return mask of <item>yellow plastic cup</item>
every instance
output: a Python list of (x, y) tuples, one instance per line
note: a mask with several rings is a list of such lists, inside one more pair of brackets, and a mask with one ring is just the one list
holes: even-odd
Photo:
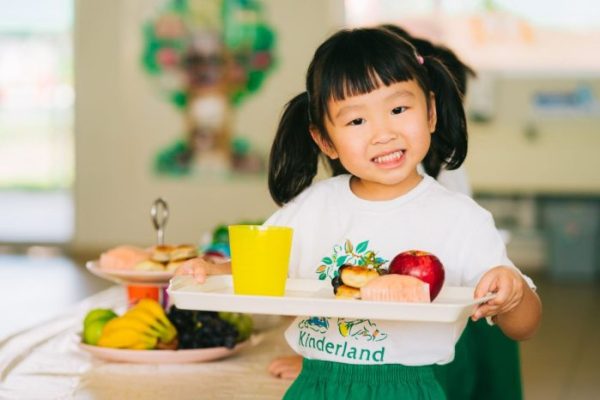
[(243, 225), (230, 225), (229, 230), (229, 237), (231, 252), (231, 262), (234, 293), (244, 295), (284, 296), (285, 286), (287, 278), (291, 248), (293, 229), (289, 227), (277, 226)]

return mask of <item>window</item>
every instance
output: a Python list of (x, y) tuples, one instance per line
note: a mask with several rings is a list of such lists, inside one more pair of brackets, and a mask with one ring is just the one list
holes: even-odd
[(26, 241), (57, 242), (69, 240), (72, 230), (72, 208), (70, 190), (74, 177), (73, 108), (74, 99), (72, 49), (72, 23), (73, 5), (71, 0), (0, 0), (1, 15), (0, 21), (0, 241), (15, 242)]

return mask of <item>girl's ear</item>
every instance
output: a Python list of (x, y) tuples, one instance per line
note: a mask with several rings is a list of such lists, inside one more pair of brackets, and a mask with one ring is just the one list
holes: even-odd
[(312, 138), (322, 152), (326, 155), (331, 159), (335, 159), (339, 158), (338, 154), (334, 147), (329, 142), (324, 139), (318, 130), (315, 126), (311, 126), (309, 129)]
[(430, 133), (434, 133), (436, 128), (437, 122), (437, 112), (435, 99), (435, 95), (432, 91), (430, 95), (428, 111), (428, 117), (429, 127)]

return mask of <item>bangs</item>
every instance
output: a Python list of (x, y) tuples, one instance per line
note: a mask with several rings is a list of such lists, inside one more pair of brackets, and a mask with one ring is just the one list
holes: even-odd
[(322, 86), (323, 90), (321, 94), (324, 101), (331, 99), (338, 101), (354, 96), (366, 94), (371, 92), (382, 86), (388, 86), (395, 83), (411, 80), (413, 77), (398, 61), (390, 63), (388, 58), (388, 63), (377, 63), (370, 59), (370, 64), (367, 64), (365, 59), (360, 60), (352, 59), (345, 63), (341, 61), (339, 66), (332, 66), (331, 74), (328, 78), (328, 84)]
[(408, 42), (394, 34), (384, 30), (376, 29), (360, 29), (340, 31), (318, 49), (313, 60), (319, 61), (310, 65), (307, 80), (307, 89), (313, 93), (314, 121), (319, 127), (324, 128), (322, 116), (329, 116), (327, 105), (329, 100), (339, 101), (350, 97), (369, 93), (383, 85), (387, 86), (396, 83), (415, 79), (425, 91), (423, 73), (419, 70), (414, 47)]
[(331, 50), (322, 64), (323, 68), (320, 98), (326, 101), (330, 99), (338, 101), (349, 97), (368, 93), (378, 88), (382, 85), (388, 86), (394, 83), (415, 79), (415, 71), (416, 56), (411, 45), (406, 42), (398, 44), (398, 38), (392, 37), (386, 32), (372, 30), (370, 31), (352, 31), (345, 37), (349, 40), (341, 40)]

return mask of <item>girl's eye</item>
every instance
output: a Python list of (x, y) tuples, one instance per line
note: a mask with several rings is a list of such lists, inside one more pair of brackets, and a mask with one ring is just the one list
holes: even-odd
[(401, 106), (397, 107), (396, 107), (392, 110), (392, 114), (400, 114), (406, 111), (407, 109), (407, 107)]
[(347, 125), (351, 126), (355, 126), (362, 125), (364, 123), (364, 119), (362, 118), (358, 118), (351, 120)]

